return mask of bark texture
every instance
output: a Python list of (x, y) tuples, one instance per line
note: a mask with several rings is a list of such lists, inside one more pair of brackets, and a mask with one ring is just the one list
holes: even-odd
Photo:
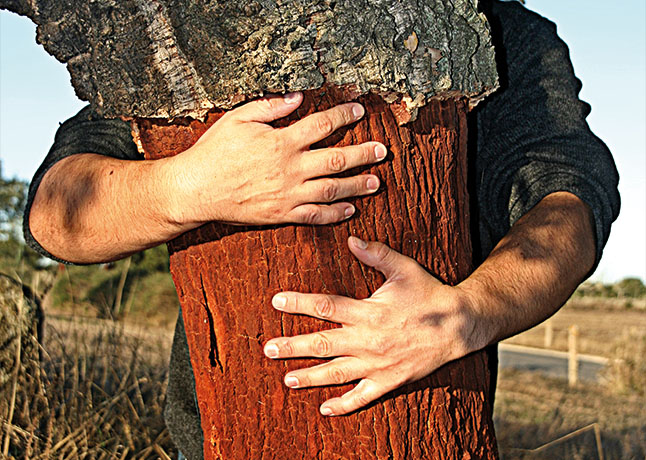
[(414, 119), (417, 109), (429, 98), (462, 95), (471, 98), (473, 104), (497, 87), (497, 77), (488, 26), (475, 0), (257, 0), (243, 1), (173, 0), (0, 0), (0, 7), (28, 16), (38, 25), (37, 39), (49, 53), (68, 66), (77, 95), (105, 116), (174, 117), (186, 116), (201, 117), (212, 107), (230, 108), (238, 102), (268, 92), (282, 92), (320, 88), (325, 82), (350, 89), (357, 95), (371, 91), (383, 94), (388, 101), (402, 100)]
[(378, 195), (355, 202), (359, 215), (341, 224), (326, 227), (288, 226), (257, 228), (209, 224), (170, 242), (171, 268), (183, 308), (205, 437), (205, 454), (208, 459), (358, 459), (497, 458), (488, 394), (489, 378), (486, 354), (480, 352), (448, 365), (423, 380), (394, 392), (366, 409), (344, 417), (324, 418), (317, 411), (324, 400), (347, 391), (349, 386), (293, 391), (283, 385), (282, 376), (289, 370), (312, 364), (315, 360), (272, 361), (264, 357), (261, 346), (272, 337), (305, 333), (334, 325), (307, 317), (282, 315), (270, 307), (270, 299), (277, 291), (294, 290), (366, 297), (384, 281), (378, 273), (359, 264), (346, 248), (348, 235), (384, 242), (415, 259), (444, 281), (457, 284), (471, 269), (466, 176), (466, 110), (498, 86), (488, 27), (474, 0), (253, 0), (0, 0), (0, 6), (28, 16), (38, 24), (38, 41), (61, 62), (66, 62), (77, 94), (105, 116), (137, 117), (135, 136), (149, 159), (179, 153), (191, 145), (222, 114), (212, 108), (229, 108), (239, 102), (267, 92), (308, 90), (302, 107), (284, 123), (357, 97), (367, 107), (367, 116), (356, 125), (338, 131), (324, 145), (349, 145), (375, 139), (390, 147), (390, 160), (372, 168), (385, 185)]
[[(488, 402), (489, 378), (486, 355), (481, 351), (444, 367), (427, 378), (399, 389), (368, 408), (344, 417), (328, 418), (320, 416), (317, 408), (325, 400), (349, 390), (350, 385), (290, 391), (282, 382), (284, 373), (322, 360), (271, 361), (261, 351), (268, 338), (312, 332), (335, 325), (309, 317), (284, 315), (271, 308), (271, 296), (282, 290), (320, 292), (367, 298), (383, 281), (381, 274), (357, 262), (345, 245), (349, 235), (383, 242), (412, 257), (445, 282), (456, 284), (472, 270), (466, 188), (466, 100), (433, 101), (421, 110), (417, 120), (399, 128), (392, 108), (375, 94), (358, 98), (368, 109), (366, 118), (336, 134), (323, 145), (346, 145), (375, 139), (391, 147), (387, 162), (369, 169), (380, 176), (384, 187), (376, 196), (356, 201), (357, 217), (336, 226), (283, 226), (268, 228), (230, 226), (213, 223), (188, 233), (170, 243), (171, 269), (182, 305), (196, 381), (207, 459), (316, 459), (325, 460), (497, 458), (490, 406)], [(206, 125), (193, 121), (175, 125), (153, 120), (138, 120), (138, 140), (150, 159), (184, 151), (220, 114), (212, 113)], [(331, 106), (349, 97), (331, 88), (308, 92), (299, 112), (281, 124)]]

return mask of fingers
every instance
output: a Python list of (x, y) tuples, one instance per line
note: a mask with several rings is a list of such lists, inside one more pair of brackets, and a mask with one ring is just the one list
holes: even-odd
[(329, 362), (327, 362), (310, 368), (294, 371), (287, 374), (284, 379), (285, 385), (291, 388), (302, 388), (318, 386), (339, 385), (357, 380), (365, 376), (368, 370), (366, 366), (362, 365), (362, 361), (354, 357), (341, 357)]
[(235, 109), (228, 113), (228, 117), (242, 122), (256, 122), (267, 123), (286, 116), (293, 112), (299, 106), (303, 99), (303, 95), (299, 92), (289, 93), (283, 96), (277, 95), (268, 95), (262, 98), (247, 103)]
[(364, 107), (357, 103), (346, 103), (321, 112), (314, 113), (284, 129), (285, 134), (289, 136), (296, 144), (299, 148), (309, 148), (309, 146), (329, 136), (338, 129), (344, 126), (359, 120), (365, 113)]
[(285, 215), (285, 222), (289, 222), (310, 225), (321, 225), (339, 222), (352, 216), (356, 210), (350, 203), (336, 203), (329, 205), (314, 204), (335, 201), (350, 197), (366, 195), (376, 192), (379, 188), (379, 179), (373, 175), (360, 175), (347, 178), (329, 178), (306, 181), (300, 188), (295, 198), (300, 202), (305, 204), (298, 205)]
[(323, 294), (306, 294), (294, 292), (282, 292), (273, 296), (272, 304), (277, 310), (292, 314), (302, 314), (346, 325), (353, 325), (358, 323), (363, 315), (361, 313), (362, 309), (361, 302), (355, 300), (347, 297)]
[(367, 242), (352, 236), (348, 240), (348, 244), (349, 248), (359, 261), (380, 271), (389, 279), (397, 275), (412, 264), (417, 264), (414, 260), (401, 254), (382, 243), (376, 242)]
[(309, 204), (299, 205), (284, 215), (284, 221), (298, 224), (311, 225), (325, 225), (339, 222), (352, 216), (355, 211), (355, 207), (348, 203), (336, 203), (329, 205)]
[(343, 415), (357, 410), (367, 405), (381, 397), (388, 391), (372, 380), (368, 379), (363, 379), (357, 386), (340, 397), (330, 399), (320, 406), (320, 414), (327, 416)]
[(302, 185), (299, 191), (299, 197), (303, 202), (312, 203), (322, 203), (331, 202), (350, 197), (365, 195), (376, 192), (379, 188), (380, 181), (377, 176), (366, 174), (344, 178), (326, 178), (307, 181)]
[(386, 147), (382, 144), (377, 142), (368, 142), (363, 144), (339, 148), (333, 148), (314, 150), (307, 153), (301, 156), (301, 168), (304, 172), (307, 178), (319, 177), (334, 174), (363, 165), (375, 163), (382, 160), (386, 157), (387, 153)]
[(356, 344), (348, 340), (348, 335), (342, 328), (291, 337), (284, 337), (273, 339), (267, 342), (264, 348), (264, 352), (267, 357), (274, 359), (281, 359), (301, 357), (310, 357), (327, 358), (339, 356), (350, 355), (356, 352), (357, 348)]

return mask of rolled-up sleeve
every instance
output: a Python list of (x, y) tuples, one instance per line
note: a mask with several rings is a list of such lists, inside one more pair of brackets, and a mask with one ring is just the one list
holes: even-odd
[(43, 162), (36, 172), (30, 184), (23, 220), (23, 231), (25, 240), (28, 245), (42, 255), (59, 262), (67, 262), (54, 256), (44, 249), (34, 238), (29, 227), (29, 216), (34, 198), (41, 182), (46, 173), (58, 162), (72, 155), (86, 153), (95, 153), (125, 160), (143, 160), (132, 138), (130, 124), (118, 119), (104, 119), (95, 114), (88, 106), (60, 126), (56, 133), (54, 142)]
[(579, 99), (581, 83), (574, 74), (567, 46), (556, 34), (556, 25), (514, 2), (505, 4), (495, 2), (491, 12), (492, 27), (496, 28), (498, 23), (505, 25), (497, 30), (499, 38), (498, 52), (503, 88), (477, 111), (477, 155), (475, 159), (476, 196), (479, 209), (482, 251), (489, 252), (515, 222), (548, 194), (559, 191), (568, 191), (577, 196), (589, 206), (594, 217), (596, 244), (596, 267), (609, 234), (611, 224), (619, 213), (618, 174), (611, 153), (603, 142), (592, 133), (586, 121), (591, 107)]

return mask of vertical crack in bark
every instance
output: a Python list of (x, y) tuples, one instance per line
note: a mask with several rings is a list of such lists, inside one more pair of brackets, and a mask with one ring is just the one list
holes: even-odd
[[(450, 223), (462, 213), (449, 205), (465, 196), (457, 187), (463, 185), (463, 165), (451, 151), (464, 149), (460, 130), (448, 135), (454, 126), (455, 111), (442, 109), (444, 103), (434, 102), (428, 113), (420, 111), (420, 127), (412, 132), (398, 130), (392, 120), (382, 120), (379, 113), (370, 114), (371, 123), (357, 131), (355, 142), (368, 135), (391, 144), (396, 157), (378, 170), (389, 189), (357, 205), (361, 214), (349, 222), (325, 229), (285, 225), (265, 232), (250, 228), (229, 233), (206, 226), (187, 235), (193, 238), (193, 244), (179, 262), (180, 250), (173, 252), (174, 277), (185, 286), (183, 309), (197, 334), (187, 334), (192, 353), (198, 345), (199, 366), (197, 390), (201, 398), (203, 425), (207, 442), (205, 456), (213, 460), (217, 458), (261, 460), (296, 458), (331, 460), (434, 458), (440, 460), (458, 458), (495, 458), (490, 406), (483, 407), (487, 386), (482, 384), (486, 368), (485, 359), (460, 367), (459, 362), (439, 370), (423, 387), (419, 396), (403, 390), (367, 410), (347, 418), (325, 419), (317, 412), (319, 399), (328, 397), (328, 390), (292, 392), (280, 383), (288, 368), (253, 359), (244, 340), (228, 341), (228, 331), (245, 332), (241, 337), (251, 338), (264, 329), (276, 335), (280, 327), (283, 336), (297, 334), (308, 328), (321, 328), (316, 319), (279, 314), (270, 308), (246, 309), (230, 314), (230, 309), (215, 310), (219, 305), (266, 304), (275, 290), (322, 290), (324, 285), (339, 292), (343, 289), (366, 289), (381, 280), (381, 275), (359, 263), (344, 249), (343, 239), (348, 232), (373, 240), (387, 241), (396, 246), (402, 237), (429, 232), (436, 236), (420, 256), (420, 261), (440, 272), (453, 272), (445, 266), (468, 261), (470, 244), (455, 244), (455, 239), (466, 228), (464, 222)], [(406, 204), (421, 200), (422, 194), (437, 200), (433, 207), (419, 207), (406, 211)], [(426, 182), (420, 176), (425, 168), (461, 176), (442, 178), (440, 173), (430, 175)], [(397, 182), (412, 195), (407, 198), (397, 196)], [(433, 226), (427, 229), (419, 224), (425, 216)], [(203, 313), (207, 297), (214, 309)], [(327, 273), (324, 280), (318, 281), (317, 269)], [(222, 356), (218, 352), (217, 339), (223, 346)], [(215, 275), (208, 269), (209, 265), (217, 267)], [(416, 384), (410, 392), (421, 391)], [(292, 427), (305, 427), (300, 433)], [(300, 242), (306, 245), (299, 251)], [(408, 155), (415, 148), (416, 155)]]
[(217, 343), (217, 339), (214, 327), (214, 320), (209, 308), (206, 291), (202, 275), (200, 272), (200, 284), (204, 302), (204, 306), (208, 319), (208, 325), (210, 337), (210, 344), (209, 359), (210, 363), (213, 368), (217, 367), (221, 373), (224, 373), (224, 369), (219, 357), (219, 351)]

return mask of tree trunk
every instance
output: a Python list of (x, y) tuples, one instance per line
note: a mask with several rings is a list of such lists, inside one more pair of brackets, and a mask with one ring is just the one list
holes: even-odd
[[(489, 396), (490, 379), (485, 352), (479, 352), (445, 366), (423, 380), (404, 387), (364, 409), (345, 417), (325, 418), (317, 410), (324, 400), (348, 391), (352, 386), (290, 390), (282, 382), (287, 371), (322, 362), (311, 359), (276, 361), (265, 358), (262, 347), (269, 338), (307, 333), (335, 326), (309, 317), (284, 315), (271, 308), (271, 296), (283, 290), (329, 293), (366, 298), (384, 281), (377, 271), (361, 265), (350, 253), (345, 243), (349, 235), (383, 242), (413, 258), (445, 282), (456, 284), (472, 270), (466, 184), (466, 99), (435, 101), (421, 109), (417, 121), (399, 128), (392, 108), (378, 96), (370, 95), (358, 99), (368, 108), (365, 119), (339, 132), (322, 145), (347, 145), (372, 140), (381, 141), (391, 149), (387, 162), (367, 169), (381, 177), (383, 188), (376, 196), (356, 200), (357, 217), (333, 226), (241, 227), (212, 223), (185, 234), (169, 243), (172, 270), (183, 311), (205, 437), (205, 459), (410, 459), (497, 458)], [(212, 113), (206, 125), (195, 122), (174, 125), (152, 120), (138, 121), (138, 137), (149, 159), (186, 150), (220, 114)], [(303, 106), (283, 124), (331, 106), (347, 97), (331, 88), (306, 92)]]
[[(456, 362), (352, 415), (334, 418), (320, 417), (317, 408), (326, 398), (343, 393), (350, 386), (292, 391), (283, 386), (282, 377), (289, 370), (312, 364), (315, 360), (272, 361), (263, 357), (262, 346), (271, 337), (309, 332), (333, 325), (310, 318), (282, 315), (270, 307), (270, 299), (277, 291), (292, 290), (366, 297), (384, 281), (379, 274), (359, 264), (346, 250), (347, 235), (382, 241), (417, 260), (445, 282), (457, 283), (471, 270), (466, 178), (466, 110), (498, 87), (494, 56), (486, 22), (474, 0), (256, 0), (241, 2), (194, 0), (0, 0), (0, 6), (30, 17), (38, 24), (38, 41), (60, 61), (67, 63), (77, 95), (90, 101), (94, 109), (105, 116), (140, 117), (135, 124), (138, 140), (149, 158), (177, 154), (190, 146), (221, 113), (210, 109), (226, 108), (263, 93), (308, 90), (302, 107), (284, 123), (344, 101), (358, 99), (368, 108), (365, 119), (335, 134), (324, 145), (346, 145), (375, 139), (390, 147), (390, 160), (370, 169), (380, 176), (384, 189), (375, 196), (356, 200), (357, 215), (345, 223), (325, 227), (287, 226), (259, 228), (209, 224), (170, 242), (171, 267), (183, 309), (197, 385), (207, 458), (236, 459), (308, 458), (339, 459), (496, 458), (496, 449), (488, 397), (489, 379), (486, 355), (480, 352)], [(185, 118), (201, 119), (208, 114), (207, 124)]]

